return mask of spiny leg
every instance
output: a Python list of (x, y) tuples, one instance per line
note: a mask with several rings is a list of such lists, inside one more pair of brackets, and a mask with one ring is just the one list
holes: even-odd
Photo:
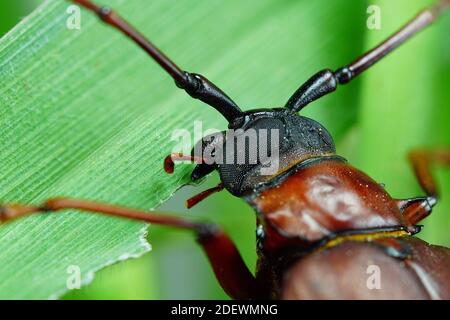
[(197, 234), (197, 240), (204, 250), (212, 266), (218, 280), (225, 292), (231, 297), (235, 299), (252, 299), (258, 297), (258, 292), (255, 279), (246, 266), (236, 247), (230, 238), (222, 231), (214, 225), (203, 223), (195, 222), (172, 216), (157, 214), (129, 208), (113, 205), (83, 200), (66, 198), (51, 199), (39, 206), (29, 206), (13, 204), (0, 206), (0, 222), (8, 222), (40, 212), (51, 213), (69, 209), (73, 209), (93, 213), (103, 214), (128, 219), (174, 227), (186, 230), (191, 230)]
[(351, 63), (335, 71), (326, 69), (319, 72), (306, 81), (293, 95), (286, 104), (286, 108), (290, 109), (297, 112), (304, 108), (308, 104), (336, 90), (339, 84), (346, 84), (386, 56), (416, 34), (423, 30), (437, 20), (450, 6), (450, 0), (441, 0), (429, 8), (422, 11), (414, 18), (395, 33), (376, 47), (358, 58)]
[(198, 74), (191, 73), (184, 71), (172, 61), (160, 50), (143, 35), (116, 13), (107, 7), (102, 7), (89, 0), (70, 0), (96, 13), (102, 21), (120, 31), (126, 36), (132, 40), (146, 52), (172, 77), (179, 88), (183, 89), (192, 97), (200, 100), (213, 107), (218, 111), (230, 122), (241, 116), (242, 112), (235, 102), (216, 86), (203, 76)]
[(416, 224), (431, 214), (433, 206), (436, 205), (439, 195), (438, 188), (432, 172), (432, 166), (435, 164), (450, 166), (450, 150), (415, 150), (409, 153), (409, 159), (413, 167), (414, 171), (419, 183), (426, 194), (426, 197), (421, 197), (403, 200), (398, 201), (399, 206), (408, 222), (412, 224)]

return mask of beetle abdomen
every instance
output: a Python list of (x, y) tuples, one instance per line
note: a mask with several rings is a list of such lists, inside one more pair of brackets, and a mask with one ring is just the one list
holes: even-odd
[(368, 242), (346, 242), (334, 247), (316, 252), (299, 259), (284, 273), (280, 297), (286, 299), (450, 299), (450, 289), (448, 285), (450, 281), (450, 271), (448, 267), (450, 263), (450, 250), (442, 247), (429, 245), (425, 242), (413, 237), (401, 238), (411, 249), (411, 256), (403, 260), (391, 256), (378, 245)]

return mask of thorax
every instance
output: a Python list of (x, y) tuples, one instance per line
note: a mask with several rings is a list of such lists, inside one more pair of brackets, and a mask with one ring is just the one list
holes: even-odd
[(395, 200), (385, 191), (383, 187), (368, 176), (345, 162), (334, 160), (324, 160), (315, 162), (292, 172), (287, 177), (248, 200), (257, 212), (259, 220), (263, 227), (265, 235), (265, 246), (269, 249), (274, 249), (296, 241), (306, 246), (341, 233), (352, 231), (406, 226), (400, 210)]

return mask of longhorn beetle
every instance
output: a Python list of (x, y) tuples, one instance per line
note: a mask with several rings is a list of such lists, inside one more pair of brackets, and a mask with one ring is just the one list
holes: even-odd
[[(217, 169), (222, 184), (189, 200), (188, 206), (194, 205), (211, 194), (225, 189), (246, 201), (257, 213), (258, 264), (256, 277), (249, 271), (232, 241), (221, 229), (213, 225), (109, 204), (68, 198), (56, 198), (37, 206), (12, 204), (0, 206), (0, 221), (6, 222), (40, 212), (56, 212), (67, 209), (74, 209), (180, 228), (193, 231), (206, 254), (221, 286), (230, 297), (238, 299), (279, 298), (293, 299), (316, 298), (379, 298), (450, 299), (450, 249), (431, 245), (413, 236), (422, 228), (417, 224), (430, 214), (438, 199), (438, 192), (431, 170), (432, 163), (450, 165), (450, 150), (412, 151), (409, 158), (426, 196), (402, 200), (393, 199), (382, 186), (337, 155), (332, 137), (322, 125), (297, 113), (310, 103), (336, 90), (338, 86), (348, 83), (410, 38), (434, 22), (450, 5), (450, 0), (442, 0), (421, 12), (385, 41), (349, 64), (336, 70), (323, 70), (315, 74), (296, 91), (283, 108), (253, 110), (244, 112), (220, 89), (202, 75), (183, 71), (154, 45), (111, 9), (99, 6), (89, 0), (72, 0), (76, 3), (96, 13), (101, 20), (123, 33), (143, 49), (174, 79), (176, 86), (184, 90), (192, 97), (200, 100), (216, 109), (229, 123), (229, 129), (256, 130), (277, 130), (278, 138), (271, 136), (278, 145), (279, 170), (274, 175), (263, 175), (260, 170), (267, 165), (260, 157), (256, 163), (214, 163), (193, 151), (192, 155), (172, 154), (164, 160), (165, 171), (173, 173), (175, 161), (188, 160), (198, 162), (190, 178), (195, 182)], [(228, 154), (236, 150), (227, 148), (228, 136), (226, 131), (203, 139), (195, 146), (202, 151), (212, 150), (212, 154)], [(383, 287), (379, 290), (369, 290), (366, 280), (367, 263), (380, 269), (383, 275)], [(243, 153), (248, 158), (248, 149)]]

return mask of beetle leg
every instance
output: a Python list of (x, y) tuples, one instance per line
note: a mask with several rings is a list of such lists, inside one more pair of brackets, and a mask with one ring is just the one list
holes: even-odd
[(438, 193), (435, 180), (431, 171), (432, 164), (437, 163), (443, 165), (450, 165), (450, 150), (415, 150), (409, 153), (409, 159), (413, 167), (418, 180), (423, 189), (428, 196), (438, 197)]
[(424, 219), (431, 214), (433, 207), (436, 205), (437, 201), (435, 197), (419, 197), (403, 200), (398, 200), (397, 203), (398, 206), (402, 212), (405, 218), (410, 225), (415, 225)]
[(436, 205), (439, 194), (435, 180), (431, 170), (434, 163), (445, 165), (450, 165), (450, 151), (444, 150), (414, 150), (409, 155), (409, 159), (413, 167), (416, 176), (422, 188), (426, 192), (426, 197), (420, 197), (397, 201), (399, 207), (410, 224), (416, 224), (428, 216), (432, 212), (432, 208)]
[(346, 84), (390, 53), (412, 37), (436, 21), (450, 6), (450, 0), (438, 0), (436, 4), (422, 11), (414, 18), (383, 42), (373, 49), (367, 52), (349, 64), (335, 71), (329, 70), (322, 70), (313, 76), (299, 88), (289, 100), (286, 105), (287, 108), (297, 112), (310, 103), (329, 93), (334, 92), (337, 88), (338, 84)]
[(150, 212), (102, 203), (94, 202), (84, 200), (65, 198), (59, 198), (46, 201), (43, 205), (37, 206), (11, 205), (0, 206), (0, 222), (7, 222), (41, 212), (45, 213), (56, 212), (69, 209), (73, 209), (93, 213), (103, 214), (122, 218), (174, 227), (195, 232), (197, 236), (197, 240), (204, 250), (211, 264), (217, 278), (224, 291), (231, 297), (235, 299), (252, 299), (257, 297), (256, 280), (245, 264), (235, 245), (227, 234), (214, 225), (204, 223), (194, 222), (173, 216), (157, 214)]

